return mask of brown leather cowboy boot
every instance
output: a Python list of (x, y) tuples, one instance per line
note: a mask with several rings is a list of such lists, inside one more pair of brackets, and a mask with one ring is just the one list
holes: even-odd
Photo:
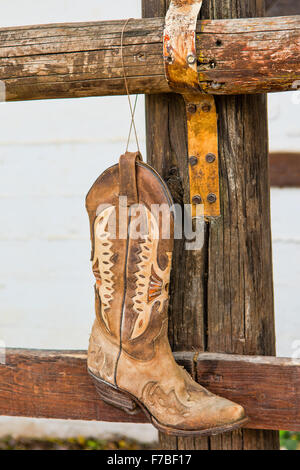
[[(142, 408), (154, 426), (161, 431), (177, 436), (208, 435), (231, 430), (241, 426), (246, 420), (243, 408), (235, 403), (214, 395), (193, 381), (189, 374), (174, 361), (167, 336), (168, 316), (168, 290), (172, 256), (174, 223), (171, 210), (172, 199), (166, 186), (154, 169), (140, 161), (140, 154), (127, 153), (120, 158), (119, 164), (108, 169), (98, 178), (87, 195), (86, 205), (90, 220), (93, 270), (96, 278), (95, 292), (96, 296), (96, 318), (91, 335), (88, 356), (88, 367), (101, 397), (106, 402), (133, 413)], [(151, 208), (165, 204), (169, 218), (168, 223)], [(170, 225), (170, 237), (162, 237), (166, 225)]]

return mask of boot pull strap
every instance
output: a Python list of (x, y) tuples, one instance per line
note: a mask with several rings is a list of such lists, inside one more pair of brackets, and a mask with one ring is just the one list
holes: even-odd
[(127, 152), (120, 157), (119, 164), (119, 175), (120, 185), (119, 196), (127, 196), (127, 205), (130, 206), (134, 204), (138, 203), (138, 195), (136, 177), (136, 165), (137, 161), (142, 161), (141, 153), (137, 152), (133, 153)]

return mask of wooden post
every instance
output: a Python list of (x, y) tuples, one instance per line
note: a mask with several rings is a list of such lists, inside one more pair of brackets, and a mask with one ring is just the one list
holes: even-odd
[[(175, 351), (189, 350), (252, 355), (275, 355), (275, 346), (270, 215), (270, 202), (268, 168), (268, 135), (266, 101), (266, 95), (243, 96), (216, 97), (219, 120), (219, 140), (222, 216), (206, 225), (204, 249), (197, 252), (185, 251), (183, 241), (176, 241), (171, 288), (170, 321), (169, 329), (171, 345)], [(167, 182), (176, 202), (189, 203), (188, 163), (185, 106), (181, 96), (173, 94), (146, 96), (146, 124), (148, 161), (157, 168)], [(241, 430), (209, 438), (193, 439), (176, 438), (160, 435), (161, 446), (165, 449), (206, 449), (210, 450), (225, 449), (245, 450), (254, 449), (279, 449), (278, 433), (271, 431)], [(204, 0), (202, 10), (202, 18), (256, 17), (264, 15), (263, 0)], [(165, 16), (168, 0), (143, 0), (143, 17)], [(201, 371), (198, 379), (201, 384)]]

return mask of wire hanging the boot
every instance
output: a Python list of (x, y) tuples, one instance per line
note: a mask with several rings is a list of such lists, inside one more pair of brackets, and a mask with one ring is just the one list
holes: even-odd
[(121, 35), (121, 56), (124, 78), (125, 86), (127, 94), (130, 109), (131, 115), (131, 123), (127, 142), (126, 151), (127, 153), (129, 145), (132, 131), (132, 127), (134, 129), (135, 137), (138, 151), (140, 152), (140, 150), (137, 132), (135, 122), (135, 113), (137, 104), (138, 96), (137, 94), (136, 96), (134, 106), (133, 108), (132, 106), (131, 99), (130, 97), (127, 78), (125, 69), (124, 56), (123, 52), (124, 50), (123, 39), (124, 41), (124, 33), (127, 25), (132, 18), (128, 18), (130, 19), (127, 19), (123, 27)]

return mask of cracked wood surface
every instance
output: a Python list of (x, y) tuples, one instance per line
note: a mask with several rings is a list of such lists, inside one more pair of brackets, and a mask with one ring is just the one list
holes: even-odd
[(270, 180), (271, 186), (276, 187), (300, 187), (300, 153), (279, 152), (277, 153), (270, 153)]
[[(204, 228), (204, 243), (201, 251), (186, 251), (182, 240), (176, 240), (170, 287), (169, 336), (174, 351), (190, 350), (245, 355), (275, 355), (275, 350), (270, 213), (267, 112), (265, 95), (243, 95), (239, 96), (215, 96), (218, 115), (221, 215)], [(176, 203), (186, 203), (189, 199), (188, 160), (185, 105), (181, 96), (174, 94), (146, 96), (146, 109), (147, 155), (149, 161), (160, 173), (168, 184)], [(222, 435), (199, 439), (175, 438), (161, 434), (160, 438), (163, 449), (207, 449), (211, 450), (224, 449), (244, 450), (255, 449), (279, 449), (278, 432), (245, 429)], [(203, 3), (201, 19), (205, 21), (204, 31), (209, 25), (226, 25), (219, 18), (254, 17), (264, 15), (263, 0), (211, 0)], [(167, 0), (143, 0), (144, 16), (164, 16)], [(249, 20), (255, 30), (261, 20)], [(246, 19), (236, 24), (249, 24)], [(227, 43), (224, 39), (216, 49)], [(215, 18), (214, 22), (209, 22), (206, 18)], [(226, 27), (223, 32), (226, 38)]]
[[(126, 94), (120, 56), (120, 39), (124, 21), (119, 21), (41, 25), (0, 29), (0, 79), (6, 85), (6, 101), (114, 95)], [(291, 17), (217, 20), (205, 20), (197, 24), (197, 38), (198, 70), (201, 87), (209, 94), (234, 94), (293, 90), (293, 83), (300, 78), (299, 64), (300, 48), (300, 16)], [(124, 35), (124, 54), (130, 92), (150, 94), (169, 92), (169, 87), (165, 78), (162, 48), (164, 19), (160, 18), (130, 20)]]
[[(142, 412), (130, 416), (121, 410), (107, 405), (99, 399), (92, 381), (87, 372), (86, 364), (87, 356), (86, 351), (59, 351), (8, 349), (6, 353), (6, 365), (0, 364), (0, 415), (60, 419), (89, 420), (137, 423), (144, 423), (148, 420)], [(244, 406), (251, 420), (247, 426), (251, 428), (263, 428), (282, 429), (295, 431), (300, 430), (300, 360), (266, 357), (235, 356), (222, 354), (180, 352), (175, 354), (176, 361), (196, 376), (197, 380), (212, 391), (237, 401)]]
[(265, 0), (266, 6), (266, 11), (268, 16), (273, 16), (294, 15), (299, 15), (300, 13), (300, 7), (299, 0)]

